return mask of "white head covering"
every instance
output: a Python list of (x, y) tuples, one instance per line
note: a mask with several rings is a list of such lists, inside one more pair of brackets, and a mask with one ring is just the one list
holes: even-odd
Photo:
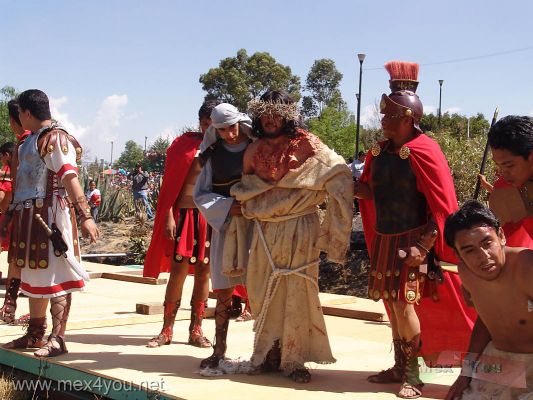
[(203, 152), (217, 140), (216, 129), (230, 126), (239, 123), (244, 126), (245, 126), (251, 130), (252, 121), (248, 115), (240, 112), (236, 107), (228, 103), (221, 103), (214, 108), (211, 113), (211, 124), (204, 135), (203, 141), (200, 146), (200, 152)]

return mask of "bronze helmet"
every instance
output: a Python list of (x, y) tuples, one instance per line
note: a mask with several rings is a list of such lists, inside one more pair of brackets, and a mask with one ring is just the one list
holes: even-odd
[(418, 74), (419, 64), (401, 61), (391, 61), (384, 65), (389, 73), (391, 78), (389, 82), (391, 91), (389, 95), (383, 94), (380, 103), (380, 113), (400, 117), (406, 116), (413, 118), (413, 126), (419, 133), (423, 133), (420, 128), (419, 123), (423, 115), (423, 106), (416, 92), (418, 84)]

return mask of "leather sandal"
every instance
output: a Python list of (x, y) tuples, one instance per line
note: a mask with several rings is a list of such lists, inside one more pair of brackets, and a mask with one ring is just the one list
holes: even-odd
[[(63, 338), (54, 334), (50, 334), (47, 343), (45, 344), (38, 350), (33, 354), (37, 357), (55, 357), (63, 354), (67, 354), (68, 352)], [(60, 346), (58, 347), (54, 346), (54, 340)]]

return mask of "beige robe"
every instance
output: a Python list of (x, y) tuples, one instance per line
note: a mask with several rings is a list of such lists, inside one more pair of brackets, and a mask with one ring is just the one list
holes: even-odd
[[(353, 185), (350, 171), (342, 158), (325, 146), (321, 146), (315, 155), (307, 159), (299, 168), (290, 171), (277, 183), (268, 183), (254, 175), (244, 175), (242, 181), (231, 188), (231, 195), (243, 203), (243, 215), (254, 222), (247, 273), (247, 286), (252, 313), (256, 320), (254, 325), (255, 337), (252, 365), (259, 367), (276, 340), (280, 341), (282, 358), (280, 367), (286, 374), (303, 367), (305, 362), (332, 363), (336, 361), (331, 352), (324, 319), (318, 295), (318, 271), (320, 250), (328, 253), (330, 260), (343, 264), (349, 244), (353, 211)], [(321, 226), (318, 217), (318, 208), (327, 198), (327, 209)], [(275, 275), (261, 237), (263, 235), (273, 262), (278, 270)]]

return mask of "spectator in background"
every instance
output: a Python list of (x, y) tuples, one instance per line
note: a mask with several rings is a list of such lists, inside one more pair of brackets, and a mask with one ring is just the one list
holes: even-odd
[(136, 213), (139, 212), (137, 200), (142, 199), (145, 207), (147, 216), (149, 220), (154, 218), (152, 210), (149, 203), (147, 195), (149, 175), (148, 173), (143, 171), (141, 165), (137, 163), (135, 172), (130, 173), (128, 177), (133, 180), (132, 186), (133, 198), (135, 206)]
[(86, 194), (86, 197), (89, 204), (92, 217), (96, 223), (101, 200), (101, 195), (100, 190), (96, 188), (96, 184), (92, 179), (89, 183), (89, 189)]
[(364, 168), (366, 155), (364, 151), (359, 151), (358, 154), (357, 159), (352, 162), (350, 166), (354, 180), (359, 180), (362, 174)]

